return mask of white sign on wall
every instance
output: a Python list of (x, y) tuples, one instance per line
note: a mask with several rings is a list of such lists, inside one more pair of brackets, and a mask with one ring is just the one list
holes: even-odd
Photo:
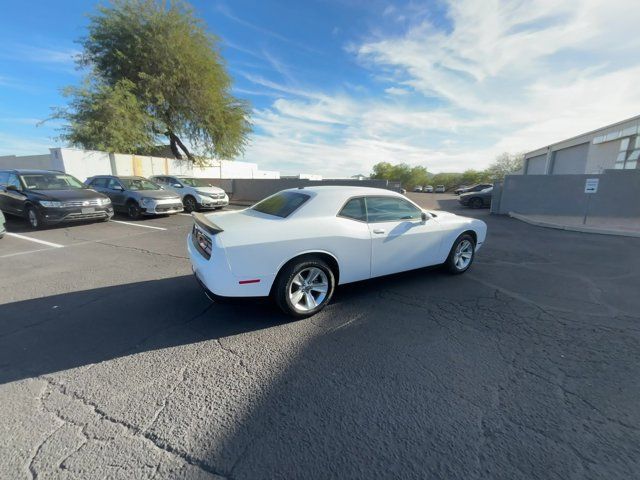
[(589, 178), (591, 179), (586, 179), (585, 184), (585, 188), (584, 192), (587, 193), (597, 193), (598, 190), (599, 180), (598, 178)]

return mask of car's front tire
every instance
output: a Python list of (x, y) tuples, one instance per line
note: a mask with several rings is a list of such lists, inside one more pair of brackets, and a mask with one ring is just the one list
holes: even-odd
[(275, 302), (283, 312), (295, 318), (304, 318), (312, 316), (322, 310), (330, 301), (335, 289), (335, 277), (330, 267), (321, 259), (313, 257), (305, 257), (287, 264), (279, 274), (275, 282), (273, 294)]
[(38, 211), (34, 206), (29, 206), (26, 208), (25, 215), (26, 219), (31, 229), (36, 230), (42, 228), (44, 222), (41, 215)]
[(133, 220), (137, 220), (141, 217), (142, 213), (142, 211), (137, 202), (136, 202), (132, 200), (128, 202), (127, 207), (127, 213), (129, 218)]
[(197, 211), (197, 207), (198, 207), (196, 200), (193, 196), (189, 195), (188, 195), (184, 197), (183, 201), (184, 209), (187, 213), (191, 213)]
[(447, 259), (444, 265), (449, 272), (453, 274), (461, 274), (468, 270), (473, 262), (475, 255), (475, 241), (471, 234), (466, 233), (459, 236), (454, 243)]

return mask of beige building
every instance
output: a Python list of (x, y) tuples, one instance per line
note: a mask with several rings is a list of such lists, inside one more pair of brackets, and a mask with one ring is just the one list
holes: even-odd
[(629, 119), (526, 153), (523, 170), (523, 175), (597, 174), (609, 169), (638, 169), (640, 165), (640, 115)]

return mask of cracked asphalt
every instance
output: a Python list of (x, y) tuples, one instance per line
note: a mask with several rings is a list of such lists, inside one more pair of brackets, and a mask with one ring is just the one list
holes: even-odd
[[(25, 231), (19, 222), (9, 222), (9, 231), (58, 245), (53, 247), (10, 236), (0, 242), (0, 478), (77, 479), (112, 478), (252, 478), (623, 479), (640, 478), (640, 239), (548, 230), (480, 211), (465, 212), (483, 218), (489, 226), (489, 237), (468, 274), (452, 277), (434, 268), (341, 287), (329, 308), (313, 318), (292, 322), (263, 300), (210, 304), (191, 275), (184, 241), (192, 220), (185, 216), (144, 220), (140, 226), (114, 223), (69, 226), (33, 233)], [(431, 208), (459, 209), (449, 195), (411, 194), (412, 198)]]

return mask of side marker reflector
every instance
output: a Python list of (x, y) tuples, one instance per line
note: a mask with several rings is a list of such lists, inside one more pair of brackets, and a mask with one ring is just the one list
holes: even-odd
[(243, 285), (244, 284), (260, 283), (260, 279), (252, 279), (250, 280), (243, 280), (239, 281), (239, 284)]

